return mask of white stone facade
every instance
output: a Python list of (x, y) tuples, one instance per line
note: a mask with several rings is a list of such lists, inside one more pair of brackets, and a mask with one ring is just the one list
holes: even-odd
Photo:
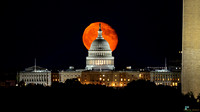
[(176, 86), (174, 87), (179, 86), (177, 85), (181, 83), (181, 72), (172, 72), (168, 71), (167, 73), (167, 71), (161, 72), (155, 71), (151, 71), (150, 74), (150, 81), (155, 83), (157, 85), (172, 86)]
[(60, 82), (65, 83), (66, 80), (68, 79), (72, 79), (76, 78), (80, 79), (82, 71), (60, 71), (59, 74), (60, 78)]
[(26, 69), (24, 70), (26, 71), (23, 71), (19, 72), (18, 77), (19, 75), (19, 81), (24, 81), (25, 83), (25, 85), (32, 84), (37, 84), (35, 85), (40, 84), (46, 86), (51, 86), (51, 71), (48, 71), (48, 70), (37, 66), (37, 69), (34, 68), (36, 67), (30, 67)]
[(114, 57), (112, 56), (112, 52), (110, 48), (109, 43), (102, 37), (101, 24), (100, 24), (98, 33), (98, 37), (93, 41), (88, 52), (88, 57), (86, 57), (86, 69), (88, 70), (103, 69), (114, 70), (115, 66), (114, 68)]

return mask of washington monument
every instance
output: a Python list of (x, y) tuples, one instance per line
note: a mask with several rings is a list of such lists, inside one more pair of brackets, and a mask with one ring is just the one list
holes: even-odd
[(192, 92), (196, 98), (199, 95), (200, 91), (200, 0), (183, 0), (183, 23), (182, 47), (182, 79), (182, 93), (187, 94), (185, 93)]

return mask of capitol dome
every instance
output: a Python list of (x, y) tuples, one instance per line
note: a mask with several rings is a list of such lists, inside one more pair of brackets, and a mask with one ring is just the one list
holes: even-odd
[(110, 51), (111, 50), (108, 42), (104, 39), (97, 39), (93, 41), (89, 50), (92, 51)]
[(111, 51), (109, 43), (102, 37), (101, 24), (99, 25), (98, 38), (97, 36), (96, 40), (93, 41), (91, 45), (89, 50), (92, 51)]
[(109, 70), (113, 70), (115, 68), (114, 65), (114, 57), (112, 55), (112, 49), (111, 51), (110, 46), (108, 42), (102, 37), (101, 24), (99, 24), (98, 36), (92, 43), (88, 52), (88, 57), (86, 57), (86, 69), (89, 70), (100, 69), (100, 70), (104, 69)]

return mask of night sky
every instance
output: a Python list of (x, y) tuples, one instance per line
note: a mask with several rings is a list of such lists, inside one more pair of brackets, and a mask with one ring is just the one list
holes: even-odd
[(1, 72), (15, 71), (23, 70), (26, 68), (34, 65), (34, 58), (37, 58), (37, 65), (43, 67), (50, 69), (66, 69), (70, 66), (73, 66), (78, 69), (85, 68), (86, 62), (85, 63), (88, 52), (82, 41), (82, 35), (86, 27), (91, 23), (100, 21), (107, 23), (116, 30), (119, 42), (117, 47), (113, 54), (115, 58), (115, 67), (119, 69), (129, 65), (133, 67), (158, 66), (164, 66), (164, 62), (165, 57), (169, 60), (181, 59), (181, 55), (177, 51), (181, 51), (182, 23), (182, 0), (136, 0), (132, 1), (120, 0), (119, 1), (113, 0), (98, 0), (98, 2), (84, 0), (80, 1), (71, 0), (70, 3), (68, 0), (62, 1), (57, 0), (53, 1), (49, 0), (45, 1), (37, 1), (33, 0), (21, 1), (16, 0), (14, 1), (5, 1), (0, 3), (0, 21), (1, 19), (0, 25), (1, 29), (0, 32), (1, 42), (0, 46), (1, 54), (0, 62), (1, 68)]

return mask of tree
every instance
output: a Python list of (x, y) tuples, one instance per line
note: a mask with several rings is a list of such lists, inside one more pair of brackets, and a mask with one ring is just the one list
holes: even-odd
[(197, 101), (194, 96), (193, 92), (188, 92), (184, 97), (185, 102), (184, 100), (185, 105), (191, 106), (190, 107), (191, 109), (196, 107), (197, 105)]
[(22, 82), (21, 80), (18, 84), (19, 87), (25, 87), (25, 83), (23, 79)]
[(197, 97), (197, 102), (200, 103), (200, 92), (199, 95)]
[(145, 88), (155, 88), (156, 87), (155, 83), (149, 81), (141, 80), (137, 80), (135, 81), (136, 80), (133, 81), (129, 83), (128, 83), (126, 88), (142, 88), (140, 89)]
[(65, 82), (65, 86), (68, 87), (73, 88), (76, 87), (74, 88), (80, 87), (83, 85), (80, 83), (81, 82), (77, 80), (79, 79), (75, 78), (73, 79), (67, 79)]

